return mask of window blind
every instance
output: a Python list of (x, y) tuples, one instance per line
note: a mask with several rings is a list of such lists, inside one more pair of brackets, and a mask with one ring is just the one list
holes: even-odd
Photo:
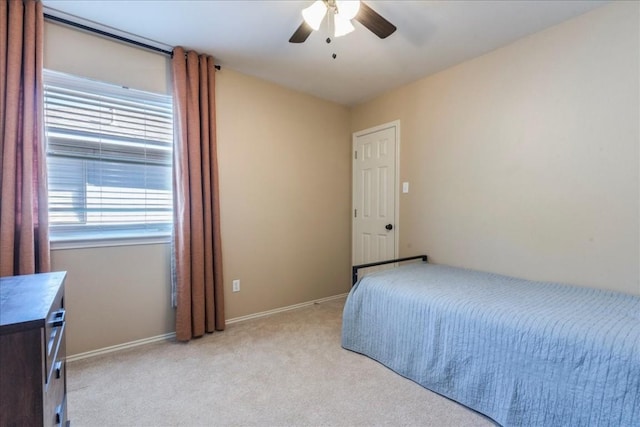
[(166, 95), (150, 93), (45, 70), (44, 75), (44, 96), (47, 143), (48, 184), (50, 232), (52, 241), (103, 239), (170, 235), (173, 215), (171, 183), (173, 132), (172, 98)]

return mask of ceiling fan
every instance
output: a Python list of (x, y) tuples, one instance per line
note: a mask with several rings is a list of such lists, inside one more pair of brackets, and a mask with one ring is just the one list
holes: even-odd
[(386, 38), (396, 30), (395, 26), (364, 3), (358, 0), (317, 0), (313, 4), (302, 11), (303, 21), (288, 41), (291, 43), (303, 43), (314, 30), (318, 30), (326, 15), (330, 27), (333, 23), (334, 36), (339, 37), (349, 33), (355, 29), (350, 21), (354, 19), (359, 22), (368, 29), (382, 39)]

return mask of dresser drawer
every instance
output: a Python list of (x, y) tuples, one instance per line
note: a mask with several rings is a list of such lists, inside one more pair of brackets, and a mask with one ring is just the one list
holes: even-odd
[(55, 425), (58, 426), (68, 427), (70, 426), (70, 422), (67, 418), (67, 416), (66, 395), (65, 395), (61, 404), (56, 409), (56, 414)]
[(54, 376), (50, 384), (48, 384), (44, 399), (43, 426), (54, 426), (62, 424), (62, 421), (66, 416), (65, 386), (64, 382), (65, 368), (64, 362), (61, 367), (61, 376), (59, 379)]
[(54, 341), (52, 351), (49, 357), (51, 363), (48, 363), (49, 367), (49, 371), (45, 371), (46, 384), (48, 384), (54, 379), (59, 379), (61, 376), (61, 371), (64, 367), (66, 355), (66, 343), (65, 334), (66, 324), (52, 329), (52, 335), (51, 340)]
[(63, 420), (66, 419), (66, 403), (65, 399), (66, 391), (66, 367), (65, 356), (66, 352), (64, 335), (65, 331), (65, 326), (60, 326), (59, 344), (52, 359), (51, 370), (48, 375), (48, 379), (45, 385), (43, 424), (46, 426), (64, 425)]
[(66, 313), (64, 306), (63, 288), (61, 287), (55, 298), (47, 317), (45, 327), (44, 344), (45, 356), (44, 354), (45, 364), (45, 379), (48, 381), (54, 367), (53, 365), (60, 347), (60, 343), (64, 341), (63, 337)]

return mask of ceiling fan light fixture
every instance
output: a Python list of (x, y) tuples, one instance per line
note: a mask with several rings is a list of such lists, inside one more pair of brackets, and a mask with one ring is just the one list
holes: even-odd
[(345, 35), (355, 30), (355, 27), (351, 24), (350, 20), (346, 18), (340, 13), (334, 15), (334, 37), (340, 37)]
[(326, 14), (327, 10), (325, 3), (321, 0), (317, 0), (310, 6), (302, 10), (302, 14), (304, 21), (314, 30), (318, 30)]
[(338, 13), (341, 16), (347, 20), (351, 20), (357, 15), (360, 8), (360, 0), (336, 0), (335, 3)]
[(316, 0), (308, 7), (303, 10), (302, 13), (304, 20), (289, 39), (289, 43), (303, 43), (314, 30), (319, 30), (325, 15), (327, 15), (328, 31), (334, 33), (334, 37), (338, 37), (349, 33), (355, 30), (352, 24), (352, 20), (356, 20), (360, 24), (373, 33), (380, 39), (385, 39), (395, 32), (397, 28), (390, 22), (365, 3), (358, 0)]

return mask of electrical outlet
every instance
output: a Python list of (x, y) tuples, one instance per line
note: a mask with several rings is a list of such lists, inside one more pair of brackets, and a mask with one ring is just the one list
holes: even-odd
[(232, 291), (235, 292), (239, 292), (240, 290), (240, 280), (236, 279), (237, 280), (233, 280), (232, 285)]

